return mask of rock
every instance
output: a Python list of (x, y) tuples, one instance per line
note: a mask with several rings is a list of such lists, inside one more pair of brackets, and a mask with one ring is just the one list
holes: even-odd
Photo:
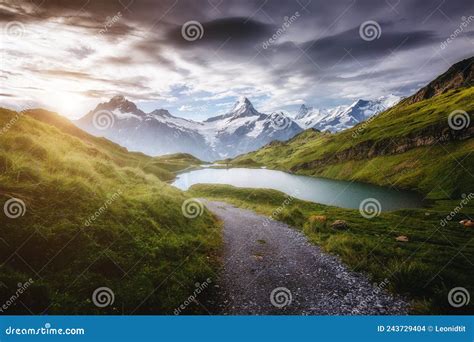
[(395, 240), (399, 242), (408, 242), (409, 240), (407, 236), (402, 235), (395, 238)]
[(335, 220), (331, 225), (332, 228), (338, 230), (345, 230), (349, 228), (349, 227), (346, 221), (342, 220)]
[(313, 215), (309, 217), (309, 221), (310, 223), (319, 222), (325, 222), (327, 219), (327, 217), (323, 215)]
[(472, 220), (465, 219), (459, 222), (459, 223), (463, 225), (463, 226), (467, 228), (470, 227), (474, 227), (474, 221)]

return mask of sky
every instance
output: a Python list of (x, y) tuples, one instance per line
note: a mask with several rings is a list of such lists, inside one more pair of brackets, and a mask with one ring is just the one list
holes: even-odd
[(474, 0), (431, 1), (377, 0), (364, 1), (344, 0), (319, 1), (313, 0), (272, 1), (266, 0), (109, 0), (52, 0), (1, 0), (0, 4), (1, 46), (0, 82), (0, 105), (20, 109), (39, 106), (56, 111), (69, 118), (76, 119), (116, 95), (123, 95), (146, 112), (165, 107), (174, 115), (199, 120), (225, 113), (240, 96), (247, 96), (261, 113), (279, 110), (295, 112), (301, 104), (324, 108), (351, 103), (358, 98), (371, 99), (390, 94), (408, 96), (446, 70), (455, 62), (474, 55)]

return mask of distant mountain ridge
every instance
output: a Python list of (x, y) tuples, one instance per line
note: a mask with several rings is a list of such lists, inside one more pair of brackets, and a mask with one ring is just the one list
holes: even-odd
[(268, 114), (258, 112), (248, 98), (243, 97), (238, 100), (229, 112), (209, 119), (203, 122), (198, 122), (174, 116), (165, 109), (157, 109), (149, 113), (143, 112), (132, 102), (121, 96), (115, 96), (108, 102), (99, 104), (96, 108), (75, 122), (77, 126), (96, 136), (103, 136), (133, 151), (139, 151), (154, 156), (182, 152), (191, 154), (203, 160), (209, 161), (223, 158), (232, 157), (255, 150), (274, 140), (286, 141), (302, 131), (301, 127), (290, 117), (281, 112)]
[[(474, 148), (474, 101), (474, 87), (472, 83), (472, 63), (474, 57), (454, 65), (447, 71), (409, 98), (401, 101), (390, 109), (375, 116), (365, 123), (333, 134), (320, 132), (310, 129), (285, 142), (270, 144), (256, 151), (240, 156), (228, 162), (232, 165), (265, 167), (320, 177), (348, 180), (356, 180), (386, 186), (393, 186), (417, 191), (424, 194), (429, 198), (460, 198), (463, 194), (473, 192), (472, 174), (466, 170), (474, 169), (474, 159), (472, 155)], [(301, 114), (308, 111), (304, 107)], [(445, 175), (449, 169), (449, 178)]]
[(325, 131), (335, 132), (350, 128), (391, 107), (398, 103), (402, 98), (391, 94), (374, 100), (368, 100), (360, 99), (347, 106), (342, 106), (326, 109), (322, 109), (307, 107), (304, 103), (300, 108), (295, 119), (301, 127), (305, 129), (312, 128)]

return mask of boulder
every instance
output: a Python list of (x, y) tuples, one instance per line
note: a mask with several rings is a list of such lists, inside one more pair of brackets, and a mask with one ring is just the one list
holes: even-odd
[(332, 228), (338, 230), (345, 230), (349, 228), (349, 226), (346, 221), (342, 220), (335, 220), (331, 225)]
[(322, 215), (313, 215), (309, 217), (309, 221), (310, 223), (319, 222), (326, 222), (327, 218), (326, 216)]
[(459, 222), (459, 223), (463, 225), (464, 227), (469, 228), (474, 227), (474, 221), (472, 220), (465, 219)]
[(408, 242), (409, 240), (407, 236), (402, 235), (395, 238), (395, 240), (399, 242)]

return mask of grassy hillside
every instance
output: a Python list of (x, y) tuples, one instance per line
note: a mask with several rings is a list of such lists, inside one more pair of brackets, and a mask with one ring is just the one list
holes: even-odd
[[(387, 279), (389, 290), (406, 296), (413, 301), (413, 313), (436, 314), (451, 314), (472, 313), (473, 305), (461, 308), (452, 308), (447, 301), (449, 290), (454, 287), (465, 287), (472, 294), (474, 290), (474, 274), (472, 264), (474, 257), (474, 231), (470, 228), (465, 228), (457, 222), (463, 219), (474, 216), (474, 201), (467, 202), (446, 225), (441, 225), (440, 221), (455, 208), (460, 206), (460, 201), (438, 201), (430, 209), (402, 210), (385, 213), (371, 219), (364, 218), (357, 210), (344, 209), (298, 200), (275, 190), (238, 188), (225, 185), (213, 185), (199, 184), (191, 187), (189, 191), (191, 195), (229, 202), (241, 207), (253, 210), (277, 220), (283, 221), (302, 230), (311, 241), (329, 252), (340, 256), (342, 260), (354, 270), (366, 272), (373, 282), (379, 283)], [(331, 229), (331, 223), (341, 219), (346, 221), (349, 227), (346, 231)], [(408, 236), (408, 242), (397, 242), (396, 238), (402, 235)]]
[(91, 143), (100, 149), (109, 152), (113, 159), (118, 165), (139, 166), (147, 172), (155, 175), (162, 180), (169, 181), (175, 179), (175, 172), (190, 168), (206, 163), (189, 154), (181, 153), (157, 157), (151, 157), (139, 152), (130, 152), (125, 148), (106, 139), (96, 137), (82, 130), (63, 117), (48, 111), (39, 109), (25, 112), (27, 115), (45, 123), (55, 126), (62, 132), (79, 138), (83, 141)]
[[(33, 284), (10, 305), (4, 313), (92, 314), (121, 313), (169, 314), (193, 293), (196, 283), (214, 276), (213, 270), (220, 243), (219, 223), (205, 210), (196, 219), (183, 216), (182, 205), (189, 196), (162, 181), (174, 178), (162, 160), (148, 157), (139, 153), (131, 153), (107, 140), (94, 137), (81, 131), (64, 119), (46, 111), (34, 111), (23, 115), (0, 108), (0, 202), (2, 209), (10, 198), (20, 199), (25, 205), (24, 215), (17, 218), (8, 218), (4, 211), (0, 212), (0, 303), (6, 303), (17, 290), (18, 284), (33, 280)], [(114, 304), (101, 309), (92, 303), (92, 294), (98, 287), (109, 287), (115, 295)], [(197, 307), (190, 308), (199, 311)]]
[[(408, 105), (402, 103), (351, 129), (334, 134), (316, 132), (311, 130), (306, 131), (287, 142), (273, 143), (255, 152), (240, 156), (233, 160), (230, 164), (251, 166), (264, 165), (270, 168), (285, 170), (301, 174), (339, 179), (354, 180), (401, 188), (413, 189), (425, 194), (430, 198), (458, 197), (463, 193), (474, 192), (474, 180), (472, 174), (474, 167), (474, 157), (471, 153), (474, 149), (473, 132), (474, 86), (450, 91), (435, 97)], [(471, 118), (471, 127), (460, 130), (452, 130), (448, 123), (448, 115), (455, 110), (464, 110)]]
[(199, 167), (201, 165), (206, 164), (206, 162), (202, 161), (190, 154), (184, 153), (178, 153), (156, 157), (154, 158), (155, 162), (155, 165), (160, 167), (168, 171), (173, 172), (178, 172), (193, 168)]

